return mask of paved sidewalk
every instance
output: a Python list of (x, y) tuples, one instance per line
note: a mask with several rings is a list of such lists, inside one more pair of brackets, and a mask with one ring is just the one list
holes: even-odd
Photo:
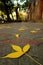
[[(22, 23), (0, 24), (0, 65), (38, 65), (37, 63), (32, 60), (29, 57), (24, 54), (24, 55), (17, 59), (8, 59), (7, 57), (5, 60), (4, 58), (1, 58), (2, 57), (12, 52), (14, 52), (14, 51), (11, 46), (12, 44), (20, 46), (22, 49), (26, 44), (30, 44), (31, 47), (30, 50), (26, 53), (33, 57), (35, 59), (43, 65), (43, 23), (29, 23), (28, 22), (26, 23), (26, 22), (21, 22)], [(19, 36), (17, 37), (16, 34), (19, 34)], [(40, 64), (39, 65), (40, 65)]]

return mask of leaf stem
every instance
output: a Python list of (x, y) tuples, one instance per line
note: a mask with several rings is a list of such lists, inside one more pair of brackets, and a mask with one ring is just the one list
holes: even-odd
[(31, 56), (28, 54), (24, 54), (27, 56), (32, 60), (39, 65), (43, 65), (40, 63)]

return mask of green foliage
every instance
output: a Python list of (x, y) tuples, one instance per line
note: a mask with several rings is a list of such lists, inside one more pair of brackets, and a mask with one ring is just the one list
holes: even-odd
[(22, 6), (22, 8), (26, 9), (24, 8), (28, 7), (29, 3), (28, 0), (26, 0), (26, 1)]
[(20, 21), (24, 21), (26, 19), (27, 15), (27, 13), (22, 11), (17, 12), (19, 13), (19, 18), (22, 20)]
[(26, 0), (20, 0), (20, 2), (24, 2)]
[[(18, 16), (18, 8), (21, 9), (22, 7), (23, 6), (23, 8), (27, 6), (27, 1), (24, 5), (22, 5), (18, 2), (19, 0), (15, 0), (13, 1), (17, 1), (17, 6), (15, 8), (15, 4), (13, 4), (11, 0), (0, 0), (1, 4), (0, 5), (0, 10), (6, 14), (8, 19), (9, 19), (9, 15), (13, 13), (11, 12), (14, 12), (15, 10), (16, 14), (16, 20)], [(27, 0), (20, 0), (21, 3), (22, 3)], [(25, 19), (25, 15), (23, 18), (21, 17), (23, 16), (20, 16), (23, 20), (24, 17)]]

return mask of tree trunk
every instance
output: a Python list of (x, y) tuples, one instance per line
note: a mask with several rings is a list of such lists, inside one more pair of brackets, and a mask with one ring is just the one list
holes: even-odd
[(7, 21), (10, 22), (9, 11), (8, 10), (8, 6), (7, 6), (5, 1), (3, 0), (2, 1), (4, 5), (5, 10), (7, 17)]
[(16, 18), (18, 22), (18, 6), (16, 9)]
[(42, 1), (42, 21), (43, 19), (43, 0)]
[(31, 5), (31, 19), (34, 20), (35, 20), (35, 3), (34, 1)]
[(42, 1), (41, 0), (37, 0), (36, 11), (36, 19), (41, 20), (42, 18), (42, 6), (41, 8)]

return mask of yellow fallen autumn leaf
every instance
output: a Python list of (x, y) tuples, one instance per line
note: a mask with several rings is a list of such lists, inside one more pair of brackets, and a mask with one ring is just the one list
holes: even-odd
[(43, 38), (40, 38), (40, 40), (43, 40)]
[(23, 47), (23, 51), (24, 53), (28, 51), (30, 49), (30, 45), (28, 44)]
[[(12, 48), (18, 52), (14, 52), (7, 55), (1, 58), (18, 58), (22, 56), (24, 54), (27, 56), (32, 60), (39, 65), (43, 65), (34, 59), (34, 58), (27, 54), (25, 54), (30, 48), (30, 45), (28, 44), (23, 47), (23, 51), (22, 52), (21, 47), (14, 45), (12, 45)], [(19, 50), (20, 50), (20, 51), (19, 52)]]
[(27, 28), (26, 27), (22, 27), (18, 30), (21, 31), (27, 30)]
[(33, 33), (37, 33), (37, 31), (33, 30), (29, 32)]
[(17, 51), (22, 51), (21, 47), (16, 45), (11, 45), (14, 50)]
[(16, 50), (16, 52), (11, 53), (1, 58), (18, 58), (22, 56), (24, 54), (30, 49), (30, 45), (28, 44), (24, 46), (23, 49), (23, 51), (20, 46), (12, 45), (11, 45), (14, 50)]
[(14, 52), (7, 55), (1, 58), (18, 58), (23, 55), (23, 54), (22, 50), (21, 52)]
[(22, 28), (20, 29), (19, 30), (19, 31), (23, 31), (27, 29)]
[(16, 38), (19, 38), (20, 35), (19, 34), (15, 34)]

